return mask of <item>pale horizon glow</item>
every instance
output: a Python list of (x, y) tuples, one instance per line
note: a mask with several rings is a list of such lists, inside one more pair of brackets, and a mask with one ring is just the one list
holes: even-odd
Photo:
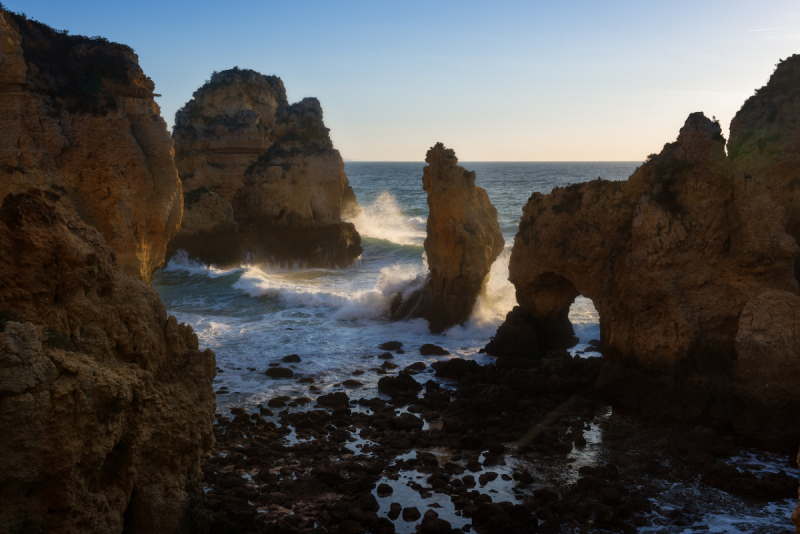
[(710, 0), (702, 3), (684, 0), (667, 3), (569, 1), (560, 3), (501, 1), (493, 3), (443, 1), (394, 4), (359, 1), (330, 2), (299, 0), (292, 2), (237, 1), (232, 3), (142, 0), (134, 6), (95, 0), (4, 0), (6, 8), (72, 34), (99, 35), (134, 48), (144, 72), (154, 80), (163, 117), (171, 127), (175, 113), (213, 72), (240, 66), (283, 79), (290, 103), (311, 95), (319, 98), (334, 145), (348, 161), (423, 161), (428, 148), (439, 141), (454, 149), (460, 161), (640, 161), (675, 139), (688, 114), (699, 111), (719, 119), (727, 138), (730, 120), (753, 91), (765, 84), (778, 61), (800, 51), (800, 25), (784, 26), (787, 21), (800, 20), (800, 1), (790, 0), (763, 2)]

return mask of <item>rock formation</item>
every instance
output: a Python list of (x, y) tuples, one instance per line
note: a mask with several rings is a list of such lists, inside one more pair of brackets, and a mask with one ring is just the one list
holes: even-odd
[(453, 150), (445, 148), (442, 143), (438, 143), (428, 151), (422, 180), (429, 208), (426, 239), (424, 245), (430, 272), (422, 287), (406, 296), (401, 292), (394, 300), (391, 311), (394, 319), (409, 317), (422, 317), (429, 321), (431, 331), (439, 332), (468, 320), (492, 265), (503, 249), (504, 240), (499, 229), (496, 209), (492, 205), (485, 190), (475, 186), (476, 175), (460, 166)]
[(274, 76), (265, 76), (252, 71), (236, 68), (215, 74), (176, 115), (174, 134), (177, 149), (175, 161), (182, 179), (186, 199), (184, 220), (177, 238), (170, 243), (170, 255), (181, 248), (202, 262), (236, 266), (246, 260), (275, 263), (291, 266), (295, 260), (316, 267), (348, 266), (361, 254), (360, 237), (352, 224), (342, 222), (341, 215), (352, 215), (359, 210), (339, 153), (334, 149), (322, 119), (322, 110), (317, 99), (307, 98), (296, 104), (288, 105), (283, 81)]
[(590, 297), (599, 311), (604, 367), (599, 386), (619, 408), (632, 408), (650, 416), (705, 421), (722, 430), (730, 430), (758, 441), (785, 444), (800, 438), (796, 425), (786, 425), (800, 409), (800, 398), (796, 385), (800, 379), (800, 359), (792, 332), (799, 326), (800, 299), (793, 266), (799, 250), (793, 238), (784, 231), (784, 211), (772, 201), (763, 183), (736, 169), (728, 160), (719, 124), (696, 112), (689, 116), (676, 142), (666, 145), (660, 154), (651, 156), (626, 182), (595, 181), (556, 189), (549, 195), (533, 193), (524, 209), (509, 266), (520, 309), (510, 313), (527, 315), (533, 335), (543, 340), (541, 351), (568, 342), (571, 335), (567, 314), (576, 295)]
[(81, 219), (101, 232), (107, 244), (115, 251), (124, 272), (149, 283), (154, 271), (162, 265), (168, 240), (177, 232), (182, 212), (181, 185), (172, 158), (172, 143), (153, 97), (154, 84), (139, 68), (136, 56), (129, 47), (109, 43), (103, 39), (78, 39), (6, 13), (0, 21), (0, 44), (2, 107), (0, 113), (0, 172), (3, 177), (1, 193), (21, 193), (31, 186), (56, 191)]
[[(729, 157), (734, 166), (748, 175), (764, 183), (773, 201), (785, 210), (787, 231), (800, 244), (800, 55), (794, 55), (779, 63), (768, 83), (747, 100), (731, 122), (731, 135), (728, 144)], [(796, 275), (800, 275), (800, 262), (795, 267)]]
[(0, 469), (0, 531), (12, 533), (67, 532), (125, 533), (194, 532), (202, 523), (198, 505), (202, 499), (201, 458), (212, 445), (214, 354), (200, 351), (191, 328), (168, 317), (157, 293), (145, 282), (163, 261), (166, 242), (180, 220), (181, 196), (177, 172), (171, 162), (171, 141), (152, 98), (153, 85), (142, 73), (131, 49), (96, 38), (74, 37), (0, 9), (0, 287)]

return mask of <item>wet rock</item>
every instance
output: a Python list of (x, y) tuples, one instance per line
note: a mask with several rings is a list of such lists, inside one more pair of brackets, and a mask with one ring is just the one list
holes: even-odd
[(619, 491), (613, 488), (609, 487), (605, 487), (600, 490), (598, 494), (598, 499), (601, 503), (609, 506), (613, 506), (619, 503), (622, 496)]
[(387, 360), (393, 359), (394, 357), (390, 352), (386, 352), (381, 354), (377, 357), (380, 359)]
[(418, 371), (422, 371), (426, 368), (426, 364), (422, 362), (416, 362), (406, 367), (406, 370)]
[(403, 395), (414, 394), (422, 389), (422, 385), (417, 382), (414, 378), (407, 374), (401, 372), (398, 376), (394, 377), (385, 376), (378, 381), (378, 390), (382, 393), (387, 394), (391, 396), (396, 395)]
[(449, 522), (439, 518), (437, 513), (432, 510), (426, 511), (426, 513), (417, 532), (421, 534), (452, 534), (452, 528)]
[(419, 511), (416, 507), (407, 507), (402, 510), (402, 517), (404, 521), (408, 522), (412, 522), (416, 521), (420, 519), (421, 515)]
[(304, 377), (300, 379), (299, 378), (298, 383), (309, 384), (313, 384), (315, 381), (315, 379), (310, 377)]
[(272, 367), (264, 373), (269, 377), (275, 379), (289, 379), (293, 378), (294, 374), (292, 370), (288, 368), (276, 367)]
[(301, 362), (301, 358), (296, 354), (293, 354), (286, 356), (281, 360), (285, 363), (297, 363)]
[(403, 343), (398, 341), (389, 341), (382, 344), (378, 346), (379, 349), (387, 351), (393, 351), (399, 349), (403, 346)]
[(340, 407), (349, 405), (349, 398), (346, 393), (342, 392), (336, 392), (328, 394), (317, 397), (317, 402), (320, 406), (329, 407)]
[(495, 472), (490, 471), (481, 474), (478, 480), (481, 486), (483, 486), (492, 481), (496, 479), (499, 475)]
[(365, 384), (357, 380), (351, 379), (349, 379), (342, 382), (342, 383), (345, 387), (352, 388), (361, 387)]
[(387, 484), (383, 483), (378, 486), (377, 491), (377, 492), (380, 497), (384, 497), (393, 494), (393, 487)]
[(458, 379), (467, 373), (480, 373), (482, 368), (478, 363), (472, 360), (466, 360), (459, 358), (453, 358), (447, 360), (439, 361), (432, 363), (431, 366), (435, 371), (437, 376), (444, 378)]
[(420, 349), (420, 355), (425, 356), (439, 356), (448, 355), (450, 352), (443, 348), (433, 344), (423, 344)]
[(393, 520), (397, 519), (400, 515), (402, 510), (402, 506), (398, 503), (394, 502), (390, 504), (390, 509), (387, 515), (389, 519)]

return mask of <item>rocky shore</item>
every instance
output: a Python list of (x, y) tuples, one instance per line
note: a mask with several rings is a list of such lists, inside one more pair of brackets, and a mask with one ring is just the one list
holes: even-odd
[(237, 266), (245, 262), (285, 266), (348, 267), (361, 255), (360, 237), (353, 224), (342, 221), (342, 216), (355, 215), (359, 208), (345, 173), (342, 158), (334, 148), (322, 118), (322, 109), (317, 98), (307, 98), (296, 104), (288, 105), (283, 81), (274, 76), (265, 76), (251, 70), (235, 68), (213, 74), (210, 79), (176, 115), (173, 135), (176, 146), (175, 164), (179, 170), (185, 195), (185, 213), (180, 232), (170, 243), (168, 257), (184, 249), (190, 258), (224, 267)]
[[(374, 372), (385, 375), (379, 381), (377, 394), (365, 394), (352, 379), (334, 386), (334, 393), (324, 394), (306, 375), (296, 376), (298, 396), (275, 397), (252, 413), (239, 408), (217, 414), (215, 451), (204, 462), (207, 505), (214, 513), (213, 530), (220, 532), (258, 532), (419, 533), (636, 532), (638, 528), (688, 528), (703, 518), (702, 498), (685, 500), (681, 506), (658, 505), (658, 497), (666, 489), (683, 483), (711, 496), (717, 488), (762, 507), (795, 497), (798, 481), (784, 471), (759, 470), (754, 464), (741, 471), (735, 465), (741, 449), (732, 439), (705, 427), (690, 428), (647, 426), (614, 414), (593, 389), (603, 360), (573, 356), (564, 351), (551, 351), (546, 359), (502, 358), (484, 367), (473, 361), (443, 357), (428, 367), (423, 361), (394, 369), (376, 366)], [(376, 364), (392, 354), (375, 350)]]

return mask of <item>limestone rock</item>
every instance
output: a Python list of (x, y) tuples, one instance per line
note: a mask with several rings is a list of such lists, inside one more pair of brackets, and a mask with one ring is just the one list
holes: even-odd
[[(184, 221), (178, 236), (170, 245), (171, 253), (184, 248), (192, 258), (221, 265), (239, 264), (246, 260), (291, 265), (295, 261), (318, 267), (347, 266), (361, 254), (360, 237), (352, 224), (342, 222), (342, 215), (353, 216), (358, 210), (354, 193), (349, 185), (341, 157), (334, 148), (322, 119), (322, 108), (315, 98), (307, 98), (296, 104), (288, 105), (283, 84), (279, 78), (237, 68), (215, 74), (177, 114), (174, 132), (177, 150), (176, 161), (187, 197)], [(189, 202), (191, 196), (198, 196), (200, 202)]]
[(98, 229), (115, 253), (124, 272), (149, 283), (154, 271), (163, 264), (167, 242), (177, 232), (182, 212), (181, 186), (173, 161), (172, 142), (153, 96), (154, 84), (139, 68), (136, 56), (130, 48), (101, 39), (70, 36), (0, 9), (0, 132), (0, 198), (39, 187), (64, 198), (59, 207)]
[(0, 434), (0, 532), (177, 532), (191, 529), (202, 494), (200, 460), (213, 443), (211, 428), (216, 401), (211, 385), (216, 370), (212, 351), (200, 352), (192, 329), (167, 316), (158, 294), (145, 283), (123, 274), (101, 233), (77, 219), (67, 219), (55, 204), (66, 202), (38, 190), (5, 197), (0, 213), (0, 310), (16, 319), (4, 323), (0, 337), (0, 427), (6, 430)]
[(101, 39), (70, 36), (0, 9), (0, 308), (0, 522), (0, 532), (50, 533), (85, 532), (105, 533), (194, 532), (201, 528), (202, 478), (199, 461), (212, 445), (214, 354), (200, 351), (192, 328), (168, 317), (159, 297), (147, 282), (163, 260), (167, 240), (178, 228), (182, 207), (180, 184), (172, 160), (172, 143), (153, 99), (153, 84), (141, 71), (130, 48)]
[[(773, 201), (785, 210), (787, 231), (800, 244), (800, 55), (794, 55), (779, 63), (768, 83), (747, 100), (731, 122), (731, 136), (728, 146), (729, 155), (734, 166), (749, 176), (764, 183)], [(796, 264), (796, 273), (800, 273), (800, 264)]]
[[(625, 182), (596, 181), (554, 189), (550, 195), (534, 193), (525, 206), (510, 261), (510, 281), (515, 285), (518, 302), (537, 332), (557, 330), (572, 335), (564, 326), (571, 303), (578, 294), (590, 298), (599, 312), (604, 365), (600, 386), (619, 408), (635, 408), (645, 414), (692, 420), (705, 419), (761, 441), (787, 442), (800, 437), (786, 422), (800, 407), (796, 385), (800, 368), (793, 340), (779, 329), (795, 324), (798, 288), (793, 267), (799, 247), (785, 231), (783, 210), (772, 201), (763, 183), (736, 170), (728, 160), (719, 125), (696, 112), (688, 118), (676, 142), (667, 144), (659, 155), (654, 155)], [(766, 383), (774, 394), (765, 397)]]
[(499, 228), (496, 210), (491, 203), (485, 190), (475, 186), (476, 175), (460, 166), (453, 150), (445, 148), (442, 143), (438, 143), (428, 151), (422, 180), (429, 208), (425, 248), (430, 274), (422, 287), (408, 296), (398, 295), (392, 305), (392, 318), (399, 319), (411, 316), (425, 318), (429, 322), (431, 331), (439, 332), (468, 320), (492, 265), (503, 249), (504, 241)]

